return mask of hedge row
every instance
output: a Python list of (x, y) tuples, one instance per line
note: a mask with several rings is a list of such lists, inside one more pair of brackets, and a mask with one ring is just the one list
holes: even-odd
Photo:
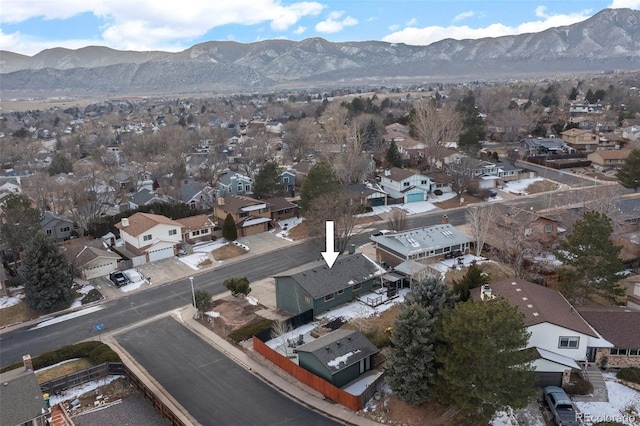
[[(57, 350), (44, 353), (32, 359), (33, 368), (36, 370), (56, 364), (70, 359), (79, 358), (86, 358), (96, 365), (106, 362), (121, 362), (119, 356), (107, 345), (101, 342), (93, 341), (89, 341), (67, 346)], [(23, 362), (19, 362), (12, 365), (0, 369), (0, 373), (23, 367)]]
[(228, 337), (236, 343), (249, 339), (254, 335), (272, 327), (274, 321), (268, 319), (260, 318), (255, 320), (244, 326), (232, 331)]
[(640, 384), (640, 368), (636, 367), (630, 367), (619, 370), (617, 373), (617, 378), (619, 379), (628, 381)]

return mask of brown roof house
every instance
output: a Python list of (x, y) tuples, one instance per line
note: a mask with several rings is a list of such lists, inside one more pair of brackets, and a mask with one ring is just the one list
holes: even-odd
[(293, 203), (282, 197), (275, 197), (264, 200), (269, 205), (271, 213), (271, 218), (275, 221), (290, 219), (299, 216), (299, 206)]
[(23, 356), (24, 367), (17, 368), (0, 374), (0, 418), (1, 425), (14, 426), (22, 426), (26, 425), (35, 426), (44, 426), (49, 424), (50, 417), (50, 412), (45, 401), (33, 369), (31, 357), (28, 355)]
[(223, 197), (218, 197), (217, 203), (213, 208), (213, 214), (221, 228), (228, 213), (232, 215), (238, 231), (238, 236), (246, 236), (268, 231), (272, 223), (270, 206), (266, 201), (258, 200), (246, 196), (230, 195)]
[(208, 241), (214, 239), (215, 223), (205, 214), (197, 215), (174, 220), (182, 226), (182, 241), (188, 243), (193, 243), (203, 241)]
[(181, 242), (182, 236), (182, 225), (178, 222), (161, 215), (146, 213), (137, 213), (128, 218), (123, 218), (116, 226), (120, 231), (121, 238), (125, 243), (125, 248), (135, 256), (142, 259), (146, 262), (151, 262), (175, 256), (176, 254), (176, 246)]
[(611, 150), (598, 150), (587, 155), (587, 159), (591, 162), (591, 167), (600, 171), (617, 170), (624, 164), (626, 159), (631, 151), (630, 149), (615, 149)]
[(593, 360), (596, 348), (613, 346), (600, 336), (564, 297), (558, 291), (520, 279), (510, 279), (492, 283), (470, 291), (473, 299), (486, 301), (500, 296), (524, 314), (524, 325), (531, 334), (527, 347), (536, 351), (538, 355), (533, 363), (540, 385), (562, 385), (563, 373), (567, 370), (580, 368), (577, 362), (585, 361), (589, 355)]
[(101, 239), (90, 241), (81, 241), (75, 244), (71, 244), (60, 247), (61, 252), (65, 255), (77, 274), (83, 279), (88, 280), (107, 276), (118, 269), (118, 262), (123, 259), (119, 254), (107, 249)]
[(564, 142), (571, 147), (580, 152), (591, 151), (595, 150), (597, 148), (599, 141), (598, 135), (588, 130), (582, 130), (573, 128), (568, 130), (561, 132), (561, 137)]
[(495, 232), (491, 232), (487, 239), (487, 244), (494, 247), (501, 247), (512, 239), (504, 238), (505, 231), (511, 237), (523, 238), (535, 244), (539, 249), (551, 249), (559, 240), (558, 234), (562, 231), (559, 227), (560, 222), (552, 217), (539, 214), (512, 206), (500, 204), (494, 204), (493, 207), (496, 211), (493, 216), (495, 224), (497, 228)]
[(577, 310), (602, 337), (614, 345), (610, 348), (595, 348), (594, 362), (600, 365), (622, 368), (627, 367), (640, 367), (640, 311), (626, 307), (614, 306), (577, 306)]

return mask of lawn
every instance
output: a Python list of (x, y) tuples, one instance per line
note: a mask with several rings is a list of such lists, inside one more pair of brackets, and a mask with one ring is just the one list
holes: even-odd
[(88, 369), (94, 365), (92, 362), (85, 358), (81, 358), (59, 364), (54, 367), (47, 368), (36, 372), (36, 378), (40, 384), (74, 373)]
[(38, 314), (27, 307), (23, 301), (12, 306), (0, 309), (0, 327), (8, 326), (14, 324), (24, 322), (33, 319), (38, 318)]
[(224, 246), (214, 250), (212, 252), (213, 257), (218, 261), (224, 260), (239, 256), (246, 253), (245, 249), (234, 244), (228, 244)]

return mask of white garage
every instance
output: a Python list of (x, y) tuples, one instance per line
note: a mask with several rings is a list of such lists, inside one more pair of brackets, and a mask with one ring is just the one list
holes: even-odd
[(85, 246), (79, 254), (74, 259), (74, 266), (80, 270), (83, 278), (87, 280), (106, 276), (118, 269), (118, 262), (121, 258), (119, 255), (113, 252), (91, 247)]
[(175, 255), (174, 250), (174, 245), (171, 243), (159, 243), (154, 245), (147, 250), (148, 261), (152, 262), (172, 257)]

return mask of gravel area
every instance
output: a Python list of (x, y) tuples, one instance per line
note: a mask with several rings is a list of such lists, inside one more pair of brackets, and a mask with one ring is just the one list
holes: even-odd
[(167, 419), (162, 418), (159, 412), (154, 409), (150, 401), (145, 399), (141, 393), (137, 393), (123, 399), (121, 403), (91, 412), (81, 414), (72, 418), (73, 422), (78, 426), (110, 426), (114, 425), (125, 426), (145, 426), (168, 425), (170, 424)]

